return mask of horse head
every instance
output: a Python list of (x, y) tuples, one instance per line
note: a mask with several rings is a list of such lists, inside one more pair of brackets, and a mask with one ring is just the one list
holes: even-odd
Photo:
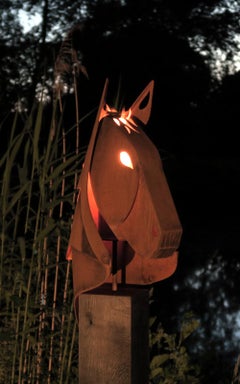
[(90, 140), (79, 182), (79, 195), (73, 222), (69, 245), (69, 253), (73, 263), (74, 290), (76, 295), (109, 281), (112, 267), (111, 242), (118, 242), (117, 263), (117, 270), (124, 270), (124, 281), (129, 284), (149, 284), (166, 278), (173, 274), (177, 265), (177, 251), (181, 239), (182, 229), (164, 172), (160, 156), (157, 149), (142, 129), (147, 123), (150, 115), (153, 95), (153, 80), (143, 91), (128, 111), (119, 112), (108, 107), (105, 102), (107, 87), (107, 80)]

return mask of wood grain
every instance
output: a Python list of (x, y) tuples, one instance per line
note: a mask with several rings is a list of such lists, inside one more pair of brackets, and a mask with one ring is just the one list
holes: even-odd
[(80, 295), (79, 302), (79, 372), (80, 384), (148, 384), (148, 368), (149, 364), (148, 349), (148, 290), (140, 288), (119, 288), (117, 292), (112, 292), (110, 288), (102, 287), (93, 291)]

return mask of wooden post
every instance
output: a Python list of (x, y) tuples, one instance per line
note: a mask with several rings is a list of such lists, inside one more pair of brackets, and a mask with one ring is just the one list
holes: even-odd
[(109, 283), (99, 288), (80, 295), (79, 300), (79, 384), (148, 384), (149, 362), (149, 310), (148, 289), (144, 288), (123, 287), (119, 286), (118, 290), (113, 292)]

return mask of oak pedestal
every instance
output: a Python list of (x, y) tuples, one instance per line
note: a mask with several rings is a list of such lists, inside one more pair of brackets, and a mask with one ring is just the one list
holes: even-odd
[(107, 284), (99, 288), (80, 295), (79, 300), (79, 384), (148, 384), (149, 362), (149, 310), (148, 289), (139, 287), (118, 287), (117, 291), (113, 292), (110, 285)]

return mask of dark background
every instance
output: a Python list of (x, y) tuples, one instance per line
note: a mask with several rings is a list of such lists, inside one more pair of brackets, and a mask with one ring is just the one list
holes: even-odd
[[(203, 383), (227, 383), (231, 381), (234, 364), (239, 353), (240, 318), (239, 307), (239, 273), (240, 269), (239, 246), (239, 222), (240, 166), (239, 137), (240, 73), (233, 64), (239, 49), (233, 38), (240, 32), (238, 2), (210, 1), (155, 1), (103, 1), (43, 2), (29, 1), (24, 3), (29, 12), (40, 12), (43, 16), (42, 23), (24, 34), (16, 13), (24, 6), (16, 1), (5, 1), (1, 3), (1, 17), (2, 35), (0, 39), (0, 92), (1, 154), (7, 144), (8, 129), (13, 115), (14, 103), (19, 100), (29, 108), (35, 96), (36, 84), (53, 78), (53, 68), (63, 40), (68, 36), (71, 46), (87, 70), (89, 79), (80, 71), (78, 79), (79, 111), (82, 116), (97, 107), (106, 76), (110, 81), (108, 103), (114, 104), (119, 95), (118, 106), (129, 107), (151, 79), (155, 81), (153, 105), (147, 133), (159, 150), (163, 161), (163, 165), (183, 228), (183, 236), (179, 251), (179, 263), (176, 273), (170, 278), (154, 285), (155, 305), (152, 309), (169, 332), (176, 330), (185, 312), (192, 311), (200, 321), (200, 326), (188, 342), (192, 357), (200, 364), (203, 374)], [(65, 95), (66, 103), (66, 123), (70, 126), (75, 122), (74, 95)], [(94, 111), (81, 125), (82, 146), (87, 145), (94, 116)], [(220, 48), (225, 55), (225, 59), (218, 65), (213, 52)], [(71, 70), (67, 69), (63, 74), (65, 83), (72, 87)], [(72, 64), (72, 58), (65, 52), (60, 60)], [(46, 117), (51, 111), (51, 101), (46, 107)], [(51, 85), (46, 83), (50, 96), (53, 97)], [(56, 32), (54, 36), (49, 35), (54, 25)]]

